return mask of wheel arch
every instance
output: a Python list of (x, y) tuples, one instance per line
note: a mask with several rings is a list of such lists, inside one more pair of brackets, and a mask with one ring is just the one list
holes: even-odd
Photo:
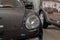
[(39, 14), (40, 16), (40, 12), (43, 11), (46, 23), (49, 25), (51, 25), (51, 24), (48, 19), (47, 16), (46, 12), (42, 9), (39, 10)]
[(47, 18), (47, 16), (43, 9), (41, 9), (39, 10), (39, 14), (40, 16), (40, 12), (43, 11), (46, 23), (48, 21)]

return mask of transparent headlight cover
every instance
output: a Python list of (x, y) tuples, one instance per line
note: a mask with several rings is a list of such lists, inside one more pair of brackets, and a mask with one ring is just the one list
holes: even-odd
[(38, 27), (39, 25), (39, 19), (36, 15), (32, 15), (28, 17), (26, 21), (26, 28), (29, 29), (33, 29)]

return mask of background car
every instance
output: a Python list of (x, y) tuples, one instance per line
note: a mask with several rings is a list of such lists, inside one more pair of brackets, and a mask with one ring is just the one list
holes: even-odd
[[(47, 28), (48, 26), (49, 25), (54, 24), (52, 25), (60, 26), (60, 17), (59, 19), (60, 15), (60, 1), (56, 0), (42, 0), (41, 2), (41, 6), (42, 8), (40, 10), (40, 17), (42, 21), (43, 25), (43, 28)], [(44, 20), (44, 21), (43, 22), (43, 20)]]

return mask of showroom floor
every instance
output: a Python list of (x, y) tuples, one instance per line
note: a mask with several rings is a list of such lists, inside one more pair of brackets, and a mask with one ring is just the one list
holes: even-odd
[(48, 29), (44, 29), (44, 33), (43, 40), (60, 40), (60, 28), (58, 28), (54, 26), (49, 26)]

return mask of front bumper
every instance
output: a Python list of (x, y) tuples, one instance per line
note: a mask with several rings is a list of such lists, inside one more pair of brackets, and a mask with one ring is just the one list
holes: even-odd
[[(1, 21), (0, 19), (0, 25), (3, 25), (3, 27), (4, 28), (0, 29), (2, 37), (3, 38), (7, 40), (8, 39), (16, 38), (17, 39), (25, 38), (29, 38), (33, 37), (38, 36), (39, 32), (42, 34), (42, 33), (43, 32), (39, 31), (39, 28), (38, 28), (34, 30), (27, 30), (23, 23), (24, 14), (26, 14), (22, 11), (18, 11), (13, 9), (8, 9), (10, 10), (7, 9), (2, 10), (4, 11), (0, 10), (1, 14), (0, 12)], [(41, 31), (42, 28), (40, 29)]]
[[(9, 39), (15, 39), (13, 38), (17, 39), (21, 39), (24, 38), (25, 39), (26, 38), (28, 38), (26, 39), (31, 38), (39, 36), (39, 29), (35, 30), (30, 30), (32, 31), (28, 30), (27, 30), (23, 28), (15, 30), (8, 30), (0, 31), (2, 38), (6, 40)], [(42, 36), (42, 29), (40, 32), (41, 38)]]

